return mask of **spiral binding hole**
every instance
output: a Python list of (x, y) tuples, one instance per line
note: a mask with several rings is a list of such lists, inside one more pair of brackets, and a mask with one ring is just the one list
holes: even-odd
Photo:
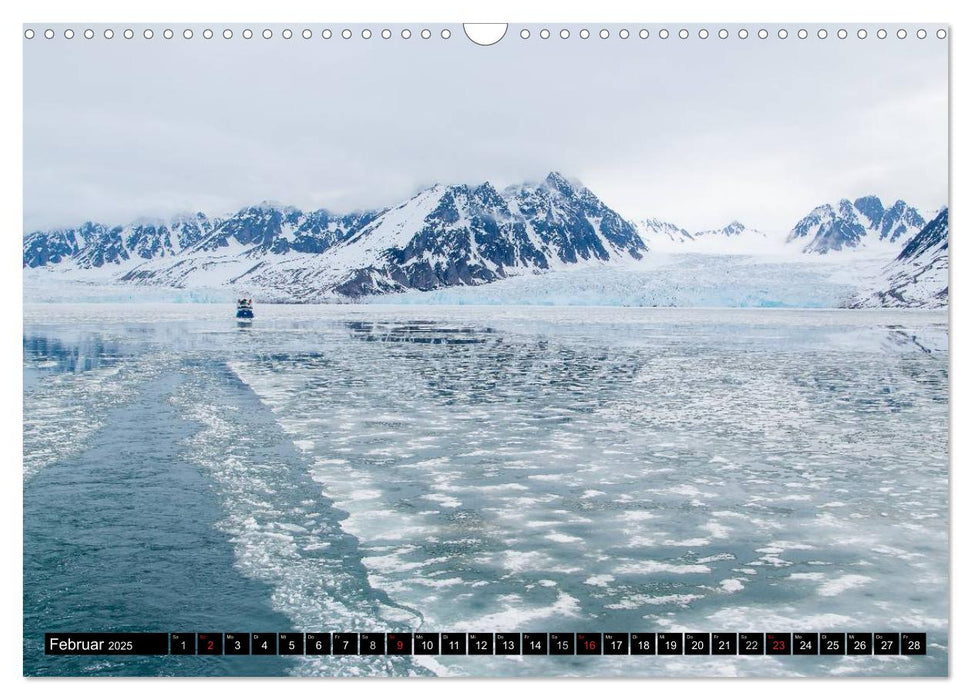
[[(28, 40), (41, 36), (49, 40), (61, 37), (65, 40), (72, 40), (80, 36), (90, 40), (95, 38), (96, 32), (92, 28), (80, 29), (70, 27), (56, 30), (52, 28), (36, 29), (24, 28), (23, 37)], [(613, 36), (625, 41), (632, 35), (628, 28), (617, 29), (615, 36), (608, 28), (581, 28), (575, 31), (562, 26), (556, 33), (563, 41), (577, 37), (585, 41), (595, 34), (605, 41)], [(902, 41), (910, 38), (925, 39), (932, 33), (941, 40), (948, 38), (948, 31), (944, 28), (929, 31), (924, 28), (911, 29), (900, 27), (877, 29), (874, 33), (879, 40), (886, 39), (892, 34)], [(731, 37), (731, 32), (725, 27), (716, 30), (703, 27), (696, 30), (695, 39), (706, 40), (714, 34), (723, 41)], [(157, 31), (163, 39), (172, 39), (179, 30), (170, 28), (159, 29), (145, 28), (138, 31), (145, 40), (154, 40)], [(802, 41), (809, 37), (811, 31), (805, 28), (791, 29), (782, 27), (774, 31), (778, 40), (787, 40), (792, 32)], [(378, 30), (364, 28), (359, 31), (358, 37), (367, 41), (377, 34), (384, 40), (393, 39), (394, 33), (389, 27)], [(861, 26), (855, 30), (844, 28), (835, 29), (835, 38), (847, 39), (852, 31), (860, 41), (869, 38), (872, 33)], [(277, 36), (272, 28), (236, 30), (243, 39), (250, 40), (257, 32), (267, 41)], [(683, 27), (674, 31), (681, 40), (692, 39), (691, 29)], [(827, 28), (817, 28), (814, 35), (820, 40), (826, 40), (831, 36)], [(765, 27), (755, 30), (755, 35), (762, 40), (770, 39), (770, 31)], [(355, 29), (343, 28), (339, 35), (346, 40), (354, 39)], [(297, 30), (304, 40), (311, 40), (315, 34), (311, 28)], [(744, 27), (736, 29), (737, 38), (743, 40), (749, 38), (750, 30)], [(544, 40), (553, 37), (553, 32), (548, 27), (538, 30), (539, 37)], [(220, 33), (226, 41), (235, 37), (233, 28), (225, 27)], [(132, 40), (137, 32), (132, 28), (125, 28), (121, 33), (124, 39)], [(665, 27), (657, 30), (657, 37), (663, 40), (669, 38), (672, 32)], [(533, 32), (524, 26), (518, 33), (522, 40), (531, 39)], [(292, 39), (295, 31), (286, 27), (277, 35), (285, 39)], [(426, 27), (417, 31), (424, 40), (432, 39), (432, 30)], [(651, 32), (646, 28), (634, 29), (642, 40), (650, 38)], [(440, 39), (447, 40), (451, 38), (452, 30), (446, 27), (439, 30)], [(196, 33), (188, 27), (180, 31), (183, 38), (190, 41)], [(399, 37), (405, 40), (412, 38), (412, 29), (402, 28)], [(206, 28), (200, 32), (204, 39), (211, 39), (216, 35), (212, 29)], [(106, 27), (101, 34), (107, 40), (114, 39), (115, 31)], [(322, 29), (320, 36), (324, 39), (331, 39), (335, 33), (330, 29)]]

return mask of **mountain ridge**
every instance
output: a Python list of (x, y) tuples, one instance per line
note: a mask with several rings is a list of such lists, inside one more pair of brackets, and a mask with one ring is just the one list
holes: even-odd
[(830, 203), (819, 205), (795, 225), (787, 238), (788, 243), (805, 243), (801, 251), (808, 253), (825, 254), (835, 251), (865, 247), (882, 242), (890, 244), (907, 239), (919, 231), (927, 223), (918, 210), (899, 199), (888, 209), (876, 195), (867, 195), (858, 198), (852, 202), (844, 198), (834, 205)]
[(223, 216), (210, 217), (200, 212), (179, 214), (167, 219), (143, 217), (121, 227), (88, 222), (76, 227), (30, 232), (23, 237), (23, 268), (44, 268), (116, 282), (182, 288), (239, 286), (267, 290), (275, 298), (304, 302), (483, 284), (522, 274), (537, 274), (580, 265), (609, 265), (640, 261), (650, 251), (719, 255), (769, 255), (792, 259), (866, 249), (892, 260), (916, 240), (922, 215), (899, 198), (888, 208), (874, 195), (817, 206), (787, 233), (765, 233), (734, 220), (720, 228), (693, 232), (654, 217), (631, 223), (577, 181), (552, 170), (543, 180), (507, 186), (500, 190), (488, 182), (473, 184), (436, 184), (391, 207), (340, 214), (325, 209), (307, 210), (265, 201)]
[(553, 171), (543, 181), (510, 186), (501, 192), (489, 183), (430, 186), (394, 207), (339, 215), (324, 209), (306, 212), (294, 207), (264, 204), (245, 207), (230, 216), (210, 219), (201, 213), (176, 220), (111, 227), (90, 222), (74, 229), (27, 233), (24, 239), (24, 268), (69, 265), (79, 270), (102, 269), (123, 282), (172, 286), (264, 284), (302, 299), (324, 298), (330, 295), (356, 297), (406, 289), (430, 289), (457, 284), (482, 284), (514, 274), (543, 271), (564, 265), (641, 259), (648, 249), (633, 226), (581, 184)]

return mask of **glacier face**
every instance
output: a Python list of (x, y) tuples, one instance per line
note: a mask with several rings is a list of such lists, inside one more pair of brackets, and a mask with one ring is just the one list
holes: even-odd
[(423, 292), (415, 290), (368, 299), (375, 304), (491, 306), (656, 307), (701, 308), (834, 308), (847, 306), (860, 287), (844, 275), (839, 261), (804, 256), (800, 259), (687, 252), (654, 253), (648, 261), (624, 265), (573, 267), (538, 275), (519, 275), (487, 285), (474, 287), (458, 286)]
[[(937, 308), (948, 304), (947, 214), (945, 208), (929, 225), (918, 210), (899, 199), (887, 208), (877, 196), (870, 195), (817, 207), (797, 223), (788, 234), (760, 232), (735, 221), (720, 229), (690, 233), (676, 224), (650, 219), (638, 222), (639, 230), (653, 252), (672, 253), (679, 261), (636, 280), (621, 275), (605, 284), (605, 297), (626, 306), (649, 300), (656, 305), (701, 306), (879, 306)], [(529, 297), (535, 302), (551, 295), (542, 293)], [(571, 293), (570, 298), (585, 298), (584, 294)], [(668, 278), (668, 286), (657, 284), (662, 278)]]

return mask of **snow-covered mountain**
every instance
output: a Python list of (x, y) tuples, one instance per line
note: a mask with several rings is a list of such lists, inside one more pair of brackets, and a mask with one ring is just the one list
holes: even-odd
[(374, 219), (380, 212), (369, 211), (346, 215), (335, 215), (324, 209), (304, 213), (297, 208), (268, 203), (244, 208), (215, 228), (211, 234), (198, 242), (190, 252), (217, 251), (239, 245), (246, 248), (246, 256), (252, 258), (267, 254), (283, 255), (292, 251), (302, 253), (321, 253), (347, 238)]
[(745, 225), (736, 220), (719, 229), (708, 230), (696, 232), (694, 236), (696, 238), (724, 237), (729, 238), (737, 237), (745, 232), (750, 231)]
[[(874, 196), (817, 207), (789, 232), (762, 232), (734, 221), (721, 228), (694, 232), (660, 219), (642, 219), (634, 226), (581, 184), (553, 171), (542, 181), (498, 190), (488, 182), (478, 185), (434, 185), (391, 208), (340, 215), (323, 209), (309, 212), (268, 202), (215, 219), (198, 212), (163, 221), (143, 219), (121, 227), (89, 222), (75, 228), (32, 232), (23, 238), (24, 283), (42, 292), (61, 283), (123, 284), (175, 288), (208, 295), (231, 289), (245, 291), (267, 300), (302, 302), (351, 299), (388, 293), (419, 292), (484, 284), (528, 274), (588, 270), (594, 280), (598, 268), (606, 275), (654, 274), (658, 264), (674, 265), (686, 275), (679, 288), (741, 284), (731, 270), (756, 263), (820, 278), (820, 284), (838, 283), (855, 305), (938, 305), (947, 303), (947, 210), (926, 226), (920, 212), (899, 200), (888, 209)], [(741, 298), (708, 290), (702, 300)], [(791, 303), (776, 293), (766, 300)], [(746, 304), (759, 297), (753, 292), (743, 296)], [(648, 250), (672, 255), (646, 256)], [(844, 253), (857, 262), (843, 264)]]
[(784, 236), (767, 233), (757, 229), (751, 228), (736, 220), (721, 228), (697, 232), (693, 234), (695, 241), (694, 252), (709, 254), (751, 255), (776, 255), (787, 253)]
[(142, 219), (125, 226), (108, 227), (102, 224), (88, 222), (76, 228), (32, 232), (25, 237), (23, 247), (23, 267), (38, 267), (69, 262), (80, 268), (94, 268), (112, 264), (118, 265), (133, 260), (143, 260), (177, 255), (210, 234), (219, 221), (209, 219), (201, 213), (191, 215), (180, 215), (168, 221)]
[(637, 221), (637, 229), (651, 250), (678, 253), (750, 255), (775, 254), (784, 251), (784, 237), (771, 235), (748, 227), (736, 220), (721, 228), (690, 232), (675, 224), (657, 219), (650, 218)]
[(116, 281), (182, 287), (205, 286), (249, 286), (267, 289), (292, 300), (311, 300), (337, 296), (352, 297), (386, 292), (480, 284), (529, 271), (544, 271), (586, 262), (595, 263), (641, 259), (647, 248), (634, 227), (586, 188), (553, 171), (539, 184), (524, 184), (499, 192), (491, 185), (434, 185), (395, 207), (386, 210), (338, 216), (323, 210), (307, 213), (294, 208), (267, 204), (246, 208), (229, 217), (211, 221), (198, 214), (195, 236), (174, 222), (110, 228), (94, 223), (66, 231), (36, 232), (24, 237), (24, 267), (64, 266), (78, 272), (107, 267)]
[(291, 207), (265, 203), (257, 206), (248, 207), (218, 222), (211, 232), (183, 250), (175, 259), (160, 256), (134, 266), (128, 266), (117, 273), (118, 281), (185, 288), (198, 287), (243, 286), (256, 273), (276, 261), (299, 255), (316, 256), (345, 241), (380, 215), (381, 211), (367, 211), (344, 215), (336, 215), (324, 209), (307, 212)]
[(679, 245), (694, 240), (692, 235), (685, 229), (673, 223), (654, 218), (648, 218), (637, 221), (635, 225), (640, 236), (651, 250), (676, 250)]
[(175, 216), (170, 221), (141, 219), (126, 226), (109, 227), (102, 224), (88, 222), (77, 228), (33, 232), (25, 236), (23, 266), (31, 268), (64, 263), (79, 269), (110, 267), (129, 269), (146, 261), (224, 252), (230, 248), (243, 248), (247, 257), (257, 257), (266, 253), (282, 254), (292, 251), (312, 253), (322, 252), (373, 220), (380, 212), (366, 212), (337, 217), (325, 210), (304, 213), (291, 207), (264, 204), (246, 208), (228, 217), (212, 219), (201, 213)]
[(92, 243), (108, 233), (108, 229), (102, 225), (89, 222), (75, 228), (33, 232), (25, 235), (23, 243), (23, 266), (32, 268), (59, 264), (72, 258)]
[(903, 307), (920, 307), (929, 308), (946, 306), (948, 302), (949, 278), (948, 241), (949, 232), (948, 209), (944, 208), (922, 229), (906, 243), (898, 256), (883, 269), (878, 288), (873, 292), (860, 298), (854, 306)]
[(592, 192), (554, 172), (541, 183), (507, 188), (501, 193), (488, 183), (477, 185), (435, 185), (384, 214), (320, 257), (282, 260), (255, 272), (252, 280), (261, 286), (291, 290), (297, 294), (307, 287), (347, 297), (411, 290), (429, 290), (448, 286), (481, 284), (529, 271), (544, 271), (581, 263), (640, 259), (647, 249), (632, 225), (600, 201)]
[(802, 252), (824, 254), (834, 251), (865, 248), (882, 251), (891, 249), (893, 244), (899, 245), (925, 226), (926, 221), (917, 209), (908, 205), (902, 200), (898, 200), (887, 209), (878, 197), (869, 195), (854, 200), (843, 199), (835, 204), (825, 204), (817, 207), (794, 226), (787, 239), (790, 243), (800, 246)]

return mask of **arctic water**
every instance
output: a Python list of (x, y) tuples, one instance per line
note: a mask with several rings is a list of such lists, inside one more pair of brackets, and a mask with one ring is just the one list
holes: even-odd
[[(24, 310), (24, 673), (30, 675), (596, 675), (636, 676), (945, 675), (948, 643), (948, 340), (946, 312), (896, 310), (840, 310), (353, 306), (258, 306), (256, 323), (239, 328), (230, 306), (218, 304), (36, 304)], [(762, 657), (56, 657), (43, 655), (44, 631), (927, 631), (928, 656)]]

